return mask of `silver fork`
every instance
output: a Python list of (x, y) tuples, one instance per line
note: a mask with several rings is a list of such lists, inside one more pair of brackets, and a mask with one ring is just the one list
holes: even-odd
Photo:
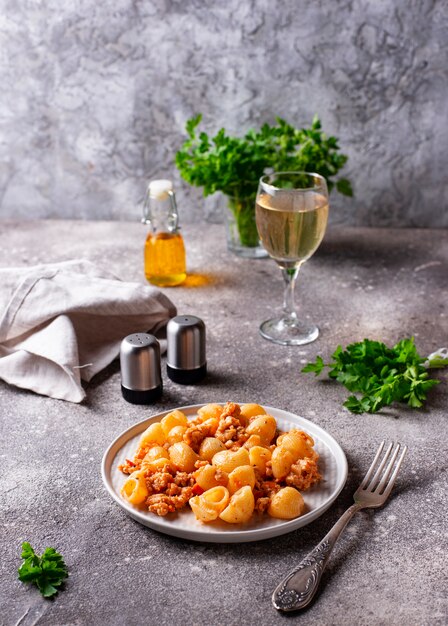
[(373, 461), (362, 482), (354, 494), (354, 504), (349, 507), (319, 544), (292, 570), (273, 592), (272, 599), (273, 604), (276, 609), (287, 612), (303, 608), (309, 604), (317, 591), (320, 581), (334, 546), (341, 533), (356, 512), (364, 508), (374, 508), (382, 506), (390, 495), (401, 464), (408, 448), (404, 446), (397, 462), (397, 458), (400, 450), (400, 444), (390, 443), (380, 462), (379, 460), (384, 448), (384, 440), (380, 445)]

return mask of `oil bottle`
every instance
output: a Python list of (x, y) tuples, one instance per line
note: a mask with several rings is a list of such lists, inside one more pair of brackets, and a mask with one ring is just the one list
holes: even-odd
[(178, 221), (178, 213), (172, 181), (163, 179), (151, 181), (148, 186), (144, 205), (142, 222), (150, 227), (145, 243), (144, 254), (144, 266), (146, 279), (152, 284), (161, 287), (167, 287), (179, 285), (186, 279), (186, 258), (184, 242), (179, 230)]

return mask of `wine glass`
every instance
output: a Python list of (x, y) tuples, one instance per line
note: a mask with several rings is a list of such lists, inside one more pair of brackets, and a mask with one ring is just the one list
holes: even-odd
[(329, 208), (327, 184), (324, 178), (318, 174), (305, 172), (275, 172), (260, 178), (256, 201), (256, 223), (260, 238), (267, 252), (281, 268), (285, 284), (283, 315), (264, 322), (260, 327), (260, 332), (263, 337), (273, 342), (284, 345), (302, 345), (313, 341), (320, 335), (317, 326), (298, 319), (294, 304), (294, 287), (299, 270), (303, 263), (312, 256), (322, 241), (326, 229)]

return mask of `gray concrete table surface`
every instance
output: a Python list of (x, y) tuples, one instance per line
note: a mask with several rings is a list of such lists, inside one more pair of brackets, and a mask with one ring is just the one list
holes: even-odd
[[(145, 408), (128, 404), (121, 398), (119, 366), (116, 361), (87, 385), (87, 400), (79, 405), (51, 399), (0, 382), (1, 534), (0, 623), (8, 625), (189, 625), (258, 626), (288, 623), (338, 625), (435, 625), (448, 623), (446, 563), (447, 373), (436, 373), (443, 383), (434, 388), (424, 411), (395, 406), (376, 415), (353, 415), (344, 409), (345, 388), (301, 373), (302, 364), (320, 354), (327, 358), (337, 346), (368, 337), (393, 343), (412, 334), (422, 355), (447, 344), (448, 231), (329, 228), (322, 246), (299, 274), (297, 297), (301, 312), (319, 322), (321, 337), (306, 347), (284, 347), (269, 343), (258, 335), (258, 324), (280, 308), (283, 288), (280, 273), (273, 260), (248, 261), (228, 254), (222, 225), (197, 225), (184, 228), (190, 276), (185, 286), (164, 290), (182, 313), (198, 314), (207, 324), (207, 352), (210, 374), (205, 382), (196, 386), (177, 386), (164, 376), (165, 392), (160, 403)], [(289, 410), (317, 423), (335, 437), (346, 453), (349, 469), (347, 484), (333, 506), (315, 522), (285, 536), (259, 542), (235, 545), (205, 544), (176, 539), (145, 528), (127, 516), (104, 490), (100, 475), (101, 458), (108, 444), (128, 426), (160, 411), (187, 404), (228, 400), (251, 401)], [(133, 223), (45, 221), (39, 222), (0, 221), (0, 267), (23, 266), (84, 257), (115, 272), (122, 280), (144, 282), (142, 256), (145, 228)], [(282, 577), (320, 540), (352, 500), (352, 495), (381, 439), (408, 443), (409, 453), (389, 503), (383, 509), (360, 512), (350, 524), (335, 551), (324, 576), (322, 590), (308, 610), (288, 618), (273, 610), (270, 593)], [(71, 572), (64, 589), (52, 602), (41, 598), (36, 588), (17, 581), (20, 545), (26, 539), (39, 550), (54, 545), (64, 556)]]

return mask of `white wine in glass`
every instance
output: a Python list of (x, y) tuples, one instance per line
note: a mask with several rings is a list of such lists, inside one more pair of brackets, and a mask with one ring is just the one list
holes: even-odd
[(256, 202), (256, 220), (259, 236), (267, 252), (280, 266), (285, 282), (285, 289), (283, 313), (281, 317), (268, 320), (261, 325), (260, 330), (262, 336), (276, 343), (287, 345), (301, 345), (314, 341), (320, 332), (316, 326), (299, 320), (294, 307), (294, 287), (298, 272), (302, 264), (313, 255), (323, 239), (327, 224), (329, 207), (326, 180), (318, 174), (302, 172), (279, 172), (265, 176), (260, 179)]

